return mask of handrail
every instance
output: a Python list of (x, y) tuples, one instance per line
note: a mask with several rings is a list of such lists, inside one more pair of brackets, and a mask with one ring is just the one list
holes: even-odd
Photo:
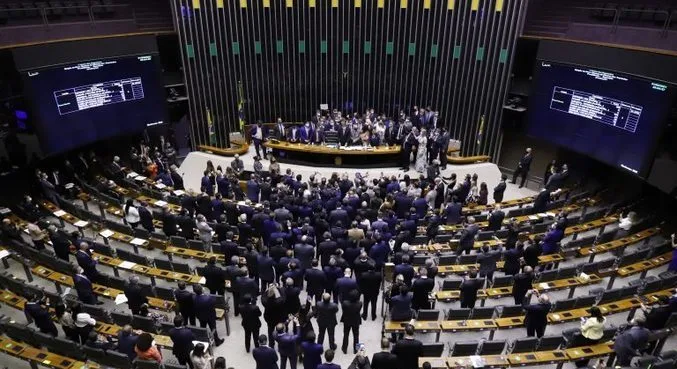
[[(623, 20), (622, 14), (627, 13), (637, 13), (644, 14), (646, 13), (655, 15), (660, 14), (666, 16), (661, 27), (662, 37), (666, 37), (672, 21), (674, 11), (669, 11), (665, 9), (638, 9), (623, 7), (610, 8), (606, 7), (572, 7), (571, 9), (578, 11), (604, 11), (608, 12), (613, 11), (613, 20), (611, 24), (611, 32), (615, 33), (618, 27)], [(575, 14), (570, 14), (567, 26), (569, 28), (575, 22), (573, 18)]]
[[(135, 9), (128, 4), (111, 4), (109, 5), (91, 5), (87, 6), (83, 5), (65, 6), (28, 7), (26, 8), (10, 8), (0, 9), (0, 13), (7, 13), (8, 17), (7, 19), (10, 20), (9, 13), (14, 12), (37, 11), (42, 19), (43, 25), (49, 25), (50, 23), (47, 11), (59, 10), (72, 9), (76, 10), (81, 9), (87, 9), (87, 14), (90, 22), (96, 22), (100, 21), (94, 18), (94, 9), (103, 8), (101, 9), (112, 8), (126, 8), (131, 9), (131, 19), (136, 23)], [(120, 18), (124, 20), (128, 18)]]

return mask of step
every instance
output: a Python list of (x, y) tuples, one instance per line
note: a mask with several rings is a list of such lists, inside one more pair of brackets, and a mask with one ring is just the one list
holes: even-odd
[(547, 32), (543, 31), (531, 32), (527, 30), (525, 30), (524, 35), (528, 36), (537, 37), (563, 38), (565, 35), (564, 33), (556, 32)]

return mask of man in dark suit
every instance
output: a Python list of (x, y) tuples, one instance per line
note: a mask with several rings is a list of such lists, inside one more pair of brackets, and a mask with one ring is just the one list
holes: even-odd
[(502, 173), (501, 178), (501, 179), (498, 185), (494, 188), (493, 193), (493, 197), (495, 202), (498, 203), (502, 202), (504, 197), (504, 193), (506, 189), (507, 185), (506, 183), (507, 179), (507, 175), (503, 174)]
[(208, 326), (213, 333), (216, 346), (220, 346), (225, 340), (219, 338), (217, 329), (216, 328), (216, 301), (214, 297), (203, 293), (203, 289), (201, 285), (194, 285), (193, 289), (194, 293), (194, 304), (195, 314), (202, 328)]
[(101, 276), (96, 268), (97, 262), (92, 258), (88, 243), (86, 242), (81, 242), (79, 246), (79, 250), (76, 254), (76, 259), (79, 266), (83, 269), (84, 273), (90, 281), (94, 283), (98, 281)]
[(475, 220), (472, 216), (467, 218), (467, 224), (463, 231), (462, 231), (457, 250), (455, 254), (460, 255), (464, 252), (469, 255), (474, 246), (475, 239), (479, 231), (479, 227), (475, 224)]
[(258, 338), (258, 346), (254, 348), (253, 353), (253, 357), (256, 363), (256, 369), (278, 369), (278, 363), (277, 365), (278, 357), (277, 352), (272, 348), (267, 345), (268, 340), (266, 335), (260, 335)]
[(135, 347), (139, 337), (139, 335), (133, 330), (131, 325), (126, 325), (118, 332), (118, 340), (117, 351), (128, 356), (129, 360), (132, 361), (135, 359), (137, 355), (135, 351)]
[[(192, 219), (194, 217), (197, 206), (196, 198), (194, 196), (187, 194), (186, 194), (181, 197), (181, 206), (183, 210), (184, 208), (187, 212), (188, 217)], [(189, 238), (187, 239), (193, 239), (192, 235), (186, 238)]]
[(489, 245), (483, 245), (479, 254), (477, 258), (477, 264), (479, 264), (479, 273), (480, 277), (485, 278), (489, 281), (493, 281), (493, 275), (497, 268), (497, 262), (500, 258), (500, 250), (492, 250)]
[(624, 367), (630, 366), (633, 357), (642, 355), (642, 351), (647, 347), (651, 332), (646, 328), (644, 326), (644, 318), (639, 317), (632, 320), (631, 322), (633, 326), (616, 337), (613, 347), (617, 359), (616, 363), (617, 367), (623, 366)]
[(319, 262), (317, 259), (313, 259), (311, 263), (311, 268), (305, 270), (304, 277), (306, 281), (306, 290), (309, 297), (313, 297), (315, 301), (319, 300), (323, 292), (327, 282), (326, 276), (323, 270), (319, 268)]
[(362, 319), (366, 321), (369, 307), (371, 304), (371, 314), (372, 320), (376, 320), (376, 307), (382, 279), (381, 273), (373, 269), (369, 269), (361, 274), (358, 280), (358, 286), (360, 291), (364, 297), (364, 303), (362, 315)]
[(268, 250), (265, 246), (261, 248), (257, 258), (258, 269), (260, 282), (260, 290), (262, 295), (269, 285), (269, 284), (274, 282), (275, 278), (274, 262), (273, 258), (268, 255)]
[(242, 316), (242, 326), (244, 330), (245, 340), (245, 347), (248, 354), (250, 351), (250, 340), (254, 342), (255, 347), (259, 346), (258, 338), (261, 325), (260, 316), (262, 315), (260, 309), (252, 299), (251, 295), (247, 294), (243, 295), (242, 302), (239, 309)]
[(460, 286), (460, 296), (461, 308), (474, 308), (477, 298), (477, 293), (484, 285), (484, 279), (477, 278), (477, 272), (473, 270), (469, 272), (468, 276), (464, 279)]
[(402, 275), (404, 283), (410, 288), (415, 273), (415, 269), (413, 267), (410, 263), (410, 255), (404, 254), (401, 258), (401, 264), (396, 265), (394, 269), (394, 275)]
[(568, 168), (567, 164), (563, 164), (560, 171), (550, 176), (546, 182), (545, 186), (551, 190), (556, 190), (562, 187), (569, 175)]
[(515, 184), (518, 176), (521, 176), (520, 188), (524, 187), (528, 174), (533, 157), (531, 148), (527, 148), (524, 155), (520, 159), (517, 167), (513, 174), (512, 184)]
[(145, 202), (140, 202), (140, 206), (138, 207), (138, 211), (140, 219), (141, 226), (149, 232), (154, 232), (155, 228), (153, 222), (153, 216), (151, 212), (147, 209), (148, 204)]
[(94, 305), (99, 303), (95, 294), (92, 287), (92, 283), (86, 275), (85, 277), (83, 268), (77, 267), (77, 272), (73, 278), (74, 282), (74, 286), (78, 295), (78, 299), (82, 302), (86, 304)]
[(405, 172), (409, 170), (410, 166), (410, 158), (413, 148), (417, 143), (415, 136), (413, 131), (410, 131), (404, 136), (401, 149), (401, 158), (402, 168)]
[(190, 354), (194, 347), (193, 342), (195, 338), (191, 330), (185, 326), (182, 317), (177, 315), (174, 319), (174, 328), (170, 329), (169, 335), (172, 341), (172, 352), (180, 364), (185, 366), (187, 363), (192, 369), (192, 362), (190, 358)]
[(371, 369), (397, 369), (399, 366), (399, 364), (397, 356), (391, 352), (391, 347), (390, 341), (386, 338), (381, 338), (381, 351), (374, 354), (370, 362)]
[(343, 277), (337, 279), (336, 283), (336, 287), (335, 291), (337, 292), (338, 298), (341, 302), (349, 296), (350, 292), (354, 290), (358, 290), (357, 282), (353, 279), (351, 277), (352, 272), (350, 268), (345, 268)]
[(162, 229), (165, 235), (169, 237), (173, 236), (177, 234), (177, 220), (176, 216), (172, 213), (168, 207), (163, 207), (162, 214)]
[(532, 209), (533, 214), (543, 213), (547, 211), (547, 206), (551, 198), (552, 193), (550, 189), (544, 188), (539, 192), (534, 201)]
[(308, 243), (308, 236), (305, 235), (301, 237), (301, 241), (294, 246), (294, 256), (299, 260), (300, 264), (299, 266), (301, 270), (305, 270), (310, 268), (315, 252), (315, 248)]
[[(52, 244), (54, 251), (59, 259), (69, 262), (70, 250), (72, 243), (68, 236), (68, 234), (61, 229), (57, 229), (56, 226), (50, 225), (48, 228)], [(8, 235), (2, 234), (7, 237), (5, 241), (13, 239), (18, 241), (21, 237), (19, 231), (14, 229), (14, 227), (10, 224), (9, 226), (1, 230), (0, 232), (9, 231)]]
[(174, 297), (176, 302), (178, 306), (178, 311), (183, 319), (183, 322), (193, 326), (196, 324), (196, 320), (193, 301), (194, 299), (193, 293), (186, 289), (186, 283), (183, 281), (178, 281), (178, 289), (174, 290)]
[(336, 315), (338, 311), (338, 305), (330, 301), (332, 296), (328, 293), (324, 293), (322, 296), (322, 301), (316, 304), (315, 311), (316, 309), (316, 316), (319, 330), (317, 343), (323, 344), (325, 332), (328, 332), (329, 346), (332, 349), (336, 349), (335, 340), (335, 327), (337, 324), (337, 320)]
[(317, 369), (341, 369), (341, 366), (332, 362), (334, 358), (335, 355), (334, 350), (326, 350), (324, 354), (325, 360), (326, 362), (317, 366)]
[(524, 300), (525, 296), (529, 290), (533, 289), (533, 269), (529, 265), (523, 267), (523, 271), (514, 276), (512, 291), (512, 295), (514, 299), (515, 305), (521, 304)]
[(170, 174), (172, 181), (174, 185), (173, 186), (174, 190), (184, 190), (184, 184), (182, 176), (178, 172), (178, 168), (174, 165), (172, 165)]
[(500, 205), (496, 204), (493, 209), (490, 213), (488, 219), (488, 224), (487, 231), (499, 231), (502, 227), (503, 221), (505, 217), (505, 212), (502, 211)]
[(286, 129), (283, 123), (282, 122), (281, 118), (278, 118), (275, 127), (273, 131), (273, 138), (275, 138), (280, 141), (285, 141), (287, 136), (286, 135)]
[(296, 369), (298, 360), (297, 344), (299, 341), (300, 335), (298, 329), (298, 321), (296, 317), (292, 318), (292, 333), (288, 333), (288, 328), (286, 327), (286, 323), (279, 323), (276, 327), (275, 339), (278, 343), (278, 348), (281, 361), (280, 369), (285, 369), (288, 360), (291, 369)]
[[(249, 272), (249, 268), (245, 267), (240, 268), (242, 275), (236, 278), (235, 283), (235, 287), (240, 297), (241, 301), (236, 301), (233, 303), (240, 303), (245, 295), (249, 295), (252, 300), (255, 301), (259, 294), (259, 287), (255, 279), (250, 276)], [(258, 334), (252, 337), (253, 340)]]
[(46, 303), (37, 295), (30, 295), (24, 307), (24, 312), (29, 321), (33, 321), (40, 332), (52, 335), (54, 337), (58, 336), (57, 328), (52, 320)]
[[(532, 289), (527, 292), (522, 303), (522, 306), (525, 311), (525, 315), (524, 324), (527, 330), (527, 336), (531, 337), (535, 336), (541, 338), (544, 334), (547, 324), (547, 316), (551, 309), (551, 304), (548, 295), (539, 293), (538, 290)], [(538, 304), (529, 304), (529, 301), (532, 294), (536, 295), (538, 299)]]
[(413, 281), (412, 286), (413, 297), (412, 300), (412, 308), (417, 311), (421, 309), (430, 309), (430, 294), (434, 288), (435, 284), (433, 279), (428, 278), (428, 270), (424, 267), (420, 267), (418, 271), (420, 277)]
[[(206, 266), (203, 271), (203, 276), (205, 279), (205, 286), (210, 290), (208, 291), (212, 294), (224, 295), (225, 291), (225, 272), (223, 269), (216, 265), (216, 257), (213, 256), (209, 258)], [(239, 303), (237, 300), (233, 303)]]
[(418, 369), (418, 359), (423, 353), (423, 344), (414, 338), (414, 327), (408, 323), (405, 327), (405, 334), (404, 338), (397, 341), (393, 348), (392, 353), (396, 355), (399, 363), (398, 368), (405, 369)]
[(147, 293), (139, 284), (139, 279), (137, 275), (133, 275), (129, 277), (129, 281), (126, 285), (124, 289), (124, 293), (128, 300), (128, 306), (132, 313), (132, 314), (136, 315), (140, 314), (140, 309), (141, 305), (148, 303)]
[(341, 304), (342, 310), (342, 314), (341, 321), (344, 325), (342, 350), (344, 354), (346, 354), (348, 345), (350, 331), (352, 330), (353, 336), (353, 341), (354, 353), (358, 353), (356, 346), (359, 341), (359, 327), (361, 323), (361, 317), (360, 315), (362, 307), (362, 303), (359, 299), (359, 293), (355, 290), (350, 292), (346, 299), (343, 300)]

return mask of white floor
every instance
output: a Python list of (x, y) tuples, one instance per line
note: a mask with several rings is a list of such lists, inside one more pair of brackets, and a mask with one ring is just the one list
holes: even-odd
[[(179, 169), (184, 178), (184, 184), (187, 189), (199, 191), (200, 187), (200, 182), (208, 160), (211, 160), (215, 167), (220, 166), (225, 169), (232, 162), (233, 158), (201, 152), (191, 152), (186, 156)], [(321, 176), (328, 177), (334, 172), (340, 173), (347, 173), (353, 179), (356, 172), (370, 178), (379, 177), (382, 173), (387, 176), (407, 174), (411, 177), (418, 177), (419, 173), (412, 169), (405, 173), (400, 169), (395, 167), (363, 169), (332, 167), (315, 167), (281, 163), (280, 166), (283, 173), (289, 167), (296, 174), (301, 174), (305, 180), (314, 173), (319, 172)], [(486, 182), (490, 191), (499, 183), (501, 174), (497, 165), (492, 163), (479, 163), (467, 165), (448, 165), (446, 170), (442, 171), (443, 176), (448, 177), (454, 172), (460, 180), (467, 174), (477, 173), (479, 177), (479, 182)], [(534, 195), (535, 191), (509, 184), (505, 193), (506, 200)], [(246, 170), (253, 170), (255, 152), (253, 146), (248, 153), (241, 156)], [(269, 160), (263, 160), (264, 170), (269, 166)], [(490, 202), (493, 201), (490, 195)]]

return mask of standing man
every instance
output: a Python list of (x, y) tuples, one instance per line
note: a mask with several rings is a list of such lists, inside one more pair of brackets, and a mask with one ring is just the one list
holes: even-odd
[(256, 369), (278, 369), (277, 360), (278, 362), (278, 356), (276, 351), (272, 348), (267, 345), (268, 340), (266, 335), (260, 335), (258, 338), (259, 345), (253, 349), (253, 357), (256, 363)]
[(187, 363), (191, 369), (193, 366), (190, 355), (194, 347), (193, 342), (195, 339), (191, 330), (185, 326), (182, 317), (177, 315), (174, 319), (174, 328), (170, 329), (169, 335), (173, 343), (172, 348), (172, 352), (177, 359), (178, 363), (185, 366)]
[(79, 300), (84, 303), (90, 305), (99, 304), (98, 300), (94, 293), (91, 281), (85, 276), (82, 268), (76, 266), (77, 270), (75, 275), (73, 278), (74, 282), (74, 286), (76, 290)]
[(650, 331), (644, 327), (644, 318), (639, 317), (632, 320), (633, 326), (616, 337), (613, 348), (617, 359), (616, 365), (625, 367), (630, 365), (633, 357), (642, 355), (641, 351), (646, 348), (649, 339)]
[(25, 305), (24, 312), (28, 320), (33, 321), (41, 333), (49, 334), (54, 337), (58, 337), (58, 331), (52, 319), (46, 304), (38, 295), (31, 295)]
[[(523, 301), (522, 305), (525, 312), (525, 317), (524, 321), (527, 331), (527, 336), (531, 337), (535, 336), (541, 338), (544, 334), (547, 324), (547, 316), (551, 308), (551, 304), (549, 301), (549, 297), (545, 294), (540, 294), (537, 290), (533, 289), (528, 291)], [(538, 304), (529, 304), (529, 300), (532, 294), (536, 295), (538, 299)]]
[(527, 148), (524, 155), (520, 159), (517, 167), (513, 174), (512, 184), (515, 184), (518, 176), (521, 176), (521, 181), (519, 187), (520, 188), (524, 187), (528, 174), (533, 157), (531, 148)]
[(507, 176), (508, 175), (502, 174), (501, 179), (498, 185), (494, 188), (493, 193), (493, 197), (495, 202), (498, 203), (502, 202), (504, 197), (504, 193), (506, 189), (507, 185), (506, 186)]
[(194, 285), (193, 289), (195, 294), (194, 299), (194, 304), (195, 314), (202, 328), (209, 326), (210, 330), (212, 331), (216, 346), (220, 346), (225, 340), (219, 338), (216, 326), (216, 308), (215, 306), (216, 302), (214, 297), (203, 293), (203, 289), (201, 285)]
[[(205, 285), (209, 290), (210, 294), (220, 295), (224, 295), (225, 291), (225, 272), (223, 269), (216, 265), (216, 257), (213, 256), (208, 259), (207, 265), (204, 269), (203, 274), (204, 279), (205, 277)], [(235, 304), (239, 304), (239, 301), (234, 301)]]
[(399, 364), (397, 356), (391, 352), (390, 341), (386, 338), (381, 338), (381, 352), (375, 353), (372, 357), (370, 364), (372, 369), (397, 369), (399, 366)]
[(278, 118), (277, 121), (276, 126), (274, 130), (274, 138), (278, 139), (280, 141), (285, 141), (286, 139), (286, 130), (281, 118)]
[(525, 296), (529, 290), (533, 288), (532, 284), (533, 280), (532, 267), (526, 264), (523, 268), (522, 273), (515, 275), (513, 280), (512, 295), (514, 299), (515, 305), (521, 304), (524, 300)]
[(334, 350), (328, 350), (324, 352), (325, 361), (327, 361), (323, 364), (321, 364), (316, 368), (319, 369), (341, 369), (341, 366), (332, 362), (334, 358), (335, 355)]
[(319, 330), (317, 342), (321, 345), (323, 344), (325, 332), (328, 332), (329, 346), (332, 350), (336, 350), (335, 337), (335, 327), (337, 323), (336, 315), (338, 311), (338, 304), (331, 302), (331, 295), (325, 292), (322, 296), (322, 301), (316, 304), (316, 316)]
[(129, 281), (124, 289), (124, 293), (128, 300), (128, 306), (134, 316), (140, 314), (141, 305), (149, 303), (145, 292), (139, 284), (139, 279), (137, 275), (133, 275), (129, 277)]
[(342, 309), (342, 314), (341, 321), (344, 325), (342, 350), (344, 354), (346, 354), (348, 345), (350, 331), (352, 330), (353, 336), (353, 341), (354, 353), (358, 353), (356, 346), (359, 341), (359, 327), (361, 323), (361, 318), (360, 314), (362, 307), (362, 303), (359, 299), (359, 293), (355, 290), (350, 292), (346, 299), (341, 303)]
[(296, 369), (298, 360), (297, 348), (297, 344), (299, 340), (298, 321), (295, 316), (292, 320), (293, 327), (291, 333), (287, 332), (288, 328), (285, 323), (279, 323), (276, 327), (276, 333), (275, 338), (279, 346), (278, 350), (280, 355), (281, 361), (280, 369), (285, 369), (288, 360), (291, 369)]
[(405, 336), (396, 343), (393, 348), (392, 353), (396, 355), (399, 363), (398, 369), (418, 369), (418, 359), (423, 353), (423, 344), (414, 338), (414, 326), (408, 323), (405, 327)]
[(373, 269), (369, 269), (361, 274), (358, 280), (358, 286), (360, 291), (364, 297), (364, 303), (362, 315), (362, 319), (366, 321), (369, 307), (371, 304), (371, 314), (372, 320), (376, 320), (376, 311), (379, 293), (382, 281), (381, 273)]
[[(261, 156), (260, 152), (263, 139), (263, 131), (261, 125), (259, 121), (257, 121), (250, 130), (250, 134), (255, 148), (256, 154), (259, 157), (264, 157), (265, 159), (265, 155)], [(264, 155), (265, 153), (265, 147), (264, 150)]]
[(473, 269), (463, 281), (460, 286), (460, 298), (461, 308), (474, 308), (477, 298), (477, 294), (478, 290), (482, 288), (484, 284), (484, 279), (477, 279), (477, 272)]
[(412, 308), (417, 311), (421, 309), (430, 309), (430, 294), (434, 288), (435, 283), (433, 279), (428, 278), (428, 270), (424, 267), (419, 267), (419, 278), (413, 281), (412, 286), (413, 295), (412, 304)]
[(248, 294), (243, 296), (242, 303), (239, 308), (242, 318), (242, 325), (244, 330), (245, 342), (245, 347), (248, 354), (250, 351), (250, 341), (254, 342), (255, 347), (259, 346), (258, 336), (261, 325), (260, 316), (262, 315), (259, 308), (253, 300), (251, 295)]
[(413, 130), (409, 131), (403, 139), (401, 150), (401, 154), (402, 170), (406, 172), (410, 169), (410, 157), (414, 146), (416, 145), (417, 141), (415, 136)]
[(193, 293), (186, 289), (186, 283), (183, 281), (178, 281), (178, 289), (174, 291), (174, 297), (176, 302), (178, 306), (178, 311), (183, 319), (184, 324), (186, 323), (193, 326), (196, 324), (196, 320), (193, 302)]
[(479, 227), (475, 224), (475, 220), (472, 216), (467, 218), (467, 224), (463, 231), (462, 231), (457, 250), (455, 254), (460, 255), (464, 252), (469, 255), (474, 246), (475, 239), (479, 231)]
[(501, 229), (503, 224), (503, 220), (505, 219), (505, 212), (502, 211), (500, 206), (497, 202), (494, 207), (494, 208), (490, 213), (488, 219), (488, 225), (487, 230), (492, 231), (497, 231)]

